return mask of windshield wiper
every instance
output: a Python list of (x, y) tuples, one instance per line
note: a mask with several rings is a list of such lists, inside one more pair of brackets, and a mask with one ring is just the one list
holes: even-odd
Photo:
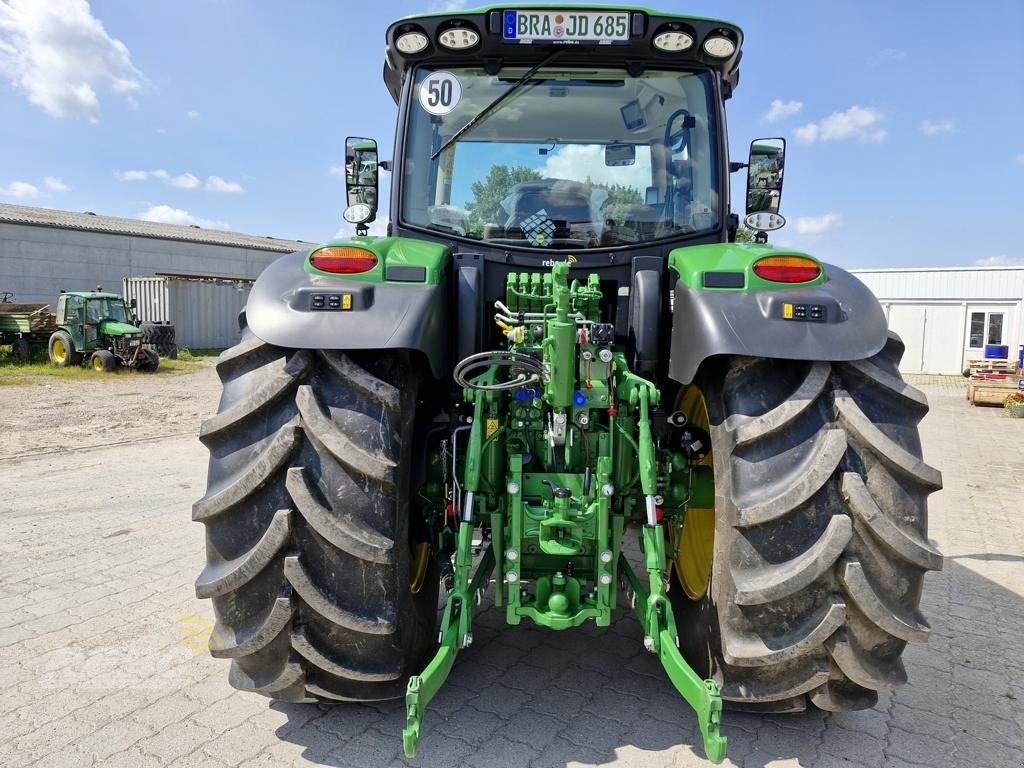
[(459, 130), (454, 134), (437, 150), (431, 156), (431, 161), (436, 160), (440, 154), (473, 128), (477, 124), (492, 112), (527, 82), (541, 69), (567, 50), (563, 47), (557, 49), (537, 64), (531, 68), (507, 90), (498, 96), (487, 105)]

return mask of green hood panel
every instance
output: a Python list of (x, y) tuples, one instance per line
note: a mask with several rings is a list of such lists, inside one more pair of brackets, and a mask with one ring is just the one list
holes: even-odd
[(100, 332), (105, 335), (118, 336), (140, 333), (140, 329), (135, 326), (128, 323), (108, 320), (104, 321), (100, 324)]
[[(393, 237), (357, 236), (350, 239), (332, 241), (311, 250), (305, 261), (305, 269), (309, 274), (354, 281), (380, 283), (387, 282), (436, 285), (440, 282), (449, 257), (448, 248), (436, 243), (409, 238)], [(331, 246), (362, 248), (373, 252), (378, 257), (378, 265), (373, 269), (359, 274), (334, 274), (317, 269), (310, 264), (309, 257), (318, 250)], [(402, 267), (404, 266), (425, 268), (425, 280), (411, 283), (403, 280), (387, 280), (387, 267)]]
[[(753, 264), (760, 259), (770, 256), (796, 256), (810, 259), (820, 264), (818, 260), (808, 254), (789, 249), (778, 248), (767, 244), (747, 243), (716, 243), (676, 249), (669, 252), (669, 267), (675, 271), (686, 286), (696, 290), (719, 290), (736, 291), (777, 290), (786, 288), (815, 286), (826, 282), (828, 278), (822, 264), (822, 272), (817, 279), (801, 283), (781, 283), (763, 280), (753, 272)], [(744, 273), (744, 286), (735, 288), (704, 288), (704, 272)]]

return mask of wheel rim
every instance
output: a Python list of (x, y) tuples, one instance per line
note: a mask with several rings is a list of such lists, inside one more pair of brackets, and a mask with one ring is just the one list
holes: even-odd
[[(675, 567), (683, 592), (692, 600), (699, 600), (706, 594), (711, 576), (714, 553), (715, 529), (715, 508), (691, 508), (687, 511), (682, 529), (679, 534), (678, 549), (679, 553), (675, 560)], [(691, 386), (681, 393), (677, 401), (677, 409), (686, 414), (687, 422), (695, 427), (710, 432), (707, 408), (703, 395), (696, 386)], [(713, 457), (710, 451), (696, 465), (713, 467)]]
[(102, 359), (97, 355), (92, 358), (93, 368), (98, 371), (103, 371), (104, 367)]
[(413, 594), (417, 593), (421, 590), (425, 580), (428, 568), (429, 560), (430, 546), (428, 542), (421, 542), (415, 546), (413, 562), (410, 569), (410, 589)]
[(58, 338), (53, 341), (52, 350), (54, 359), (58, 362), (65, 362), (67, 355), (67, 349), (62, 339)]

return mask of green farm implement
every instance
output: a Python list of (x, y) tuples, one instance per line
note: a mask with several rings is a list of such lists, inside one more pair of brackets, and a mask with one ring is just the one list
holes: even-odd
[[(735, 707), (772, 712), (861, 709), (907, 681), (901, 651), (930, 631), (918, 608), (925, 574), (943, 564), (927, 537), (927, 495), (941, 486), (941, 475), (922, 461), (917, 426), (928, 404), (898, 373), (903, 347), (871, 292), (841, 268), (766, 241), (785, 221), (779, 211), (785, 164), (783, 139), (758, 139), (745, 163), (729, 161), (723, 108), (737, 84), (742, 32), (727, 22), (629, 8), (536, 6), (420, 15), (388, 27), (384, 81), (399, 107), (394, 160), (379, 160), (376, 141), (353, 137), (346, 142), (346, 218), (357, 234), (281, 258), (259, 276), (240, 319), (243, 340), (216, 364), (224, 389), (218, 413), (204, 423), (199, 437), (210, 450), (209, 483), (192, 516), (206, 527), (207, 562), (196, 583), (197, 596), (212, 599), (218, 625), (212, 655), (230, 659), (233, 686), (287, 701), (374, 701), (405, 696), (405, 754), (413, 756), (429, 733), (429, 704), (472, 639), (475, 613), (488, 600), (514, 625), (527, 621), (558, 631), (609, 625), (618, 611), (636, 614), (638, 645), (654, 655), (696, 716), (708, 759), (724, 760), (723, 710)], [(371, 237), (381, 168), (394, 171), (387, 236)], [(747, 167), (744, 221), (753, 241), (737, 243), (740, 220), (730, 205), (730, 174)]]
[(10, 345), (15, 358), (23, 361), (28, 360), (34, 348), (45, 348), (52, 363), (60, 367), (86, 364), (98, 371), (111, 372), (121, 365), (151, 372), (158, 368), (159, 359), (156, 353), (142, 347), (142, 334), (129, 308), (118, 294), (95, 292), (63, 292), (59, 295), (56, 314), (49, 313), (49, 305), (0, 302), (0, 344)]

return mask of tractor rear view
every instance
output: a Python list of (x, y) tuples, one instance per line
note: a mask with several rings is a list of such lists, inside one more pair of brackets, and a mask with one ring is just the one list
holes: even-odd
[[(924, 573), (943, 564), (927, 537), (926, 496), (941, 486), (940, 474), (922, 461), (917, 426), (928, 404), (897, 372), (902, 349), (871, 292), (841, 268), (766, 242), (778, 226), (786, 146), (779, 138), (755, 141), (747, 163), (729, 163), (723, 107), (737, 83), (742, 32), (727, 22), (630, 9), (553, 7), (499, 8), (405, 18), (388, 27), (384, 78), (400, 110), (394, 160), (381, 162), (371, 139), (348, 139), (346, 153), (347, 219), (358, 235), (276, 260), (256, 282), (241, 318), (243, 342), (222, 355), (216, 367), (224, 386), (218, 414), (203, 424), (200, 438), (211, 451), (207, 491), (192, 513), (206, 528), (207, 562), (195, 585), (198, 597), (212, 599), (217, 621), (214, 655), (230, 659), (233, 686), (287, 701), (374, 701), (405, 696), (405, 754), (416, 754), (430, 703), (473, 635), (473, 616), (485, 599), (501, 608), (509, 625), (527, 620), (558, 631), (610, 623), (616, 609), (635, 612), (638, 643), (655, 655), (697, 718), (708, 758), (724, 760), (723, 706), (783, 712), (864, 708), (907, 681), (901, 651), (929, 634), (919, 609)], [(388, 236), (368, 237), (365, 226), (377, 215), (377, 167), (394, 168)], [(748, 165), (745, 221), (755, 241), (738, 245), (728, 175)], [(640, 557), (626, 557), (625, 537), (639, 540)]]

